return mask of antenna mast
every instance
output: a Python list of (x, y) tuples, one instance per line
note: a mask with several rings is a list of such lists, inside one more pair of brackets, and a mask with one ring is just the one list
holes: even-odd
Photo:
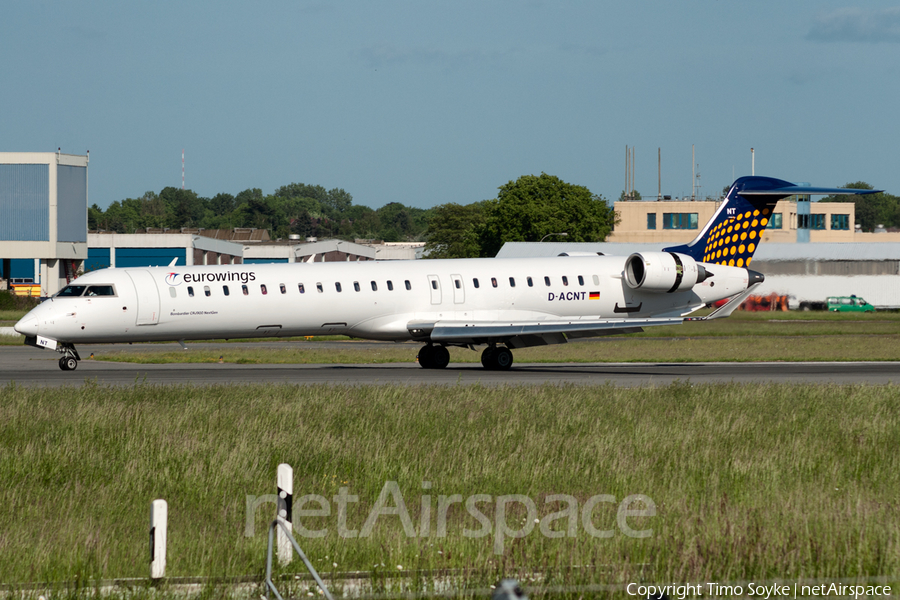
[(182, 190), (186, 189), (185, 188), (185, 170), (184, 165), (185, 157), (184, 159), (185, 153), (184, 148), (182, 151)]

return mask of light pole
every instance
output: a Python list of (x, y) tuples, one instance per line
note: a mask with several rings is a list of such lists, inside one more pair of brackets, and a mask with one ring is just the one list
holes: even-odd
[(569, 234), (566, 232), (560, 232), (558, 233), (550, 233), (542, 237), (539, 243), (544, 241), (547, 237), (556, 235), (559, 236), (565, 237)]

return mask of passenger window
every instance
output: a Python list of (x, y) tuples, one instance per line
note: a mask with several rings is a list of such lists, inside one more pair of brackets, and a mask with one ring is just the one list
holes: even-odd
[(477, 278), (473, 278), (473, 285), (475, 289), (479, 288), (479, 281)]
[(580, 286), (584, 286), (584, 280), (583, 276), (579, 275), (578, 278), (578, 282)]
[(388, 280), (387, 283), (387, 288), (389, 291), (393, 291), (393, 285), (391, 280)]
[(249, 295), (249, 290), (247, 285), (242, 285), (242, 292), (245, 296)]
[(336, 281), (335, 286), (337, 292), (341, 292), (342, 291), (342, 287), (340, 283)]
[(267, 295), (267, 288), (265, 284), (261, 284), (260, 286), (261, 292), (263, 295)]
[(491, 280), (492, 285), (494, 288), (498, 287), (497, 279), (492, 277)]
[(545, 284), (548, 288), (551, 285), (550, 278), (547, 276), (545, 276), (544, 279)]
[(194, 291), (192, 286), (188, 286), (188, 289), (187, 287), (189, 297), (194, 297)]
[(437, 280), (431, 280), (431, 287), (436, 290), (437, 288), (438, 290), (438, 285)]
[(304, 294), (305, 292), (304, 284), (303, 283), (299, 283), (298, 285), (299, 293)]
[(512, 276), (511, 278), (510, 276), (509, 281), (511, 287), (515, 287), (515, 280)]
[(360, 291), (360, 286), (358, 282), (354, 282), (353, 285), (355, 291), (358, 292)]
[(321, 282), (317, 282), (316, 284), (317, 290), (319, 293), (323, 293), (323, 286)]
[(377, 291), (377, 285), (375, 281), (371, 281), (371, 287), (372, 291)]
[(455, 286), (457, 289), (461, 289), (461, 282), (459, 279), (455, 279), (454, 282)]
[(177, 296), (177, 291), (175, 287), (170, 287), (169, 290), (170, 295), (172, 298), (176, 298)]
[(286, 294), (286, 288), (285, 284), (281, 283), (283, 284), (279, 284), (280, 291), (282, 294)]
[(526, 279), (528, 287), (533, 287), (533, 281), (532, 277), (528, 276)]
[(204, 293), (206, 297), (209, 297), (211, 295), (211, 291), (209, 287), (210, 286), (204, 286)]
[(568, 281), (567, 276), (562, 276), (562, 282), (564, 286), (568, 286)]
[(409, 280), (405, 280), (405, 287), (407, 290), (411, 290), (411, 284)]
[(592, 277), (594, 285), (599, 285), (599, 279), (598, 275), (594, 274)]
[(226, 285), (224, 285), (223, 288), (223, 293), (225, 296), (229, 296), (229, 287)]

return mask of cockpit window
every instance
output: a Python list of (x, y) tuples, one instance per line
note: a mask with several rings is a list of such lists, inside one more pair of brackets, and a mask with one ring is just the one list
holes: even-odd
[(116, 296), (114, 289), (112, 285), (94, 285), (90, 286), (84, 296)]
[(83, 285), (68, 285), (59, 292), (57, 296), (61, 297), (66, 296), (70, 297), (77, 296), (81, 296), (85, 290), (87, 286)]

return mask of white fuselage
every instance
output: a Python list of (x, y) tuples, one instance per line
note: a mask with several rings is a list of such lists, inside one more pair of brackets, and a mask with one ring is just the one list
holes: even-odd
[(743, 292), (749, 283), (746, 269), (711, 264), (714, 276), (686, 291), (667, 293), (632, 290), (623, 280), (624, 256), (594, 256), (515, 259), (477, 259), (271, 264), (105, 269), (84, 274), (73, 285), (113, 285), (114, 295), (54, 297), (33, 309), (16, 327), (27, 336), (41, 336), (67, 344), (334, 334), (381, 340), (412, 340), (408, 325), (413, 322), (519, 323), (523, 322), (614, 318), (636, 319), (685, 316), (707, 304)]

